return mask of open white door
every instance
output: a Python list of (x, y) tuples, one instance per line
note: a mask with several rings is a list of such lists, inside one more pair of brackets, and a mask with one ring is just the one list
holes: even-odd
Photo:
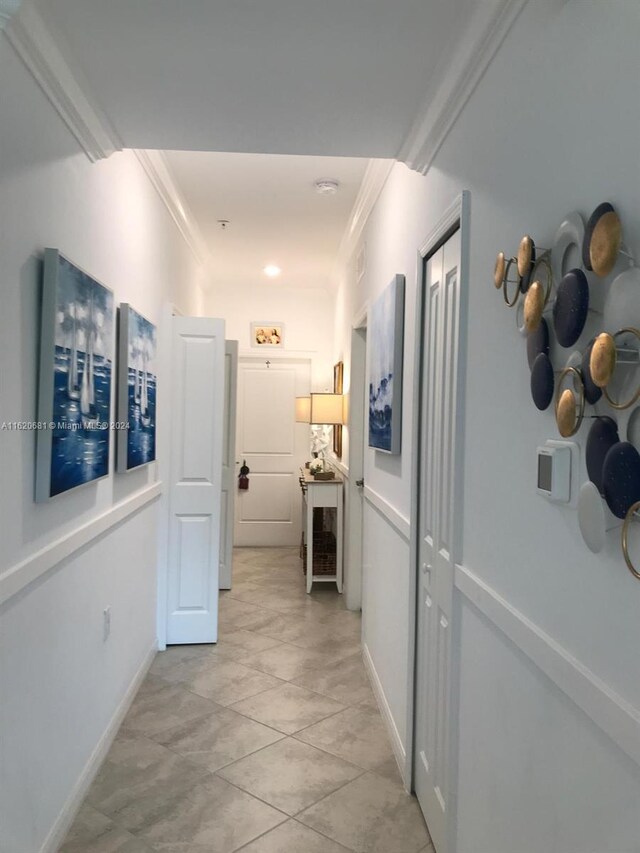
[(219, 573), (222, 455), (224, 399), (224, 366), (225, 354), (224, 321), (210, 318), (174, 317), (172, 340), (172, 417), (169, 554), (167, 601), (167, 644), (216, 642), (217, 638), (218, 577)]
[(227, 340), (225, 346), (225, 383), (222, 476), (221, 531), (219, 589), (230, 589), (232, 584), (232, 564), (234, 537), (234, 514), (236, 479), (235, 461), (236, 433), (236, 412), (238, 357), (238, 341)]

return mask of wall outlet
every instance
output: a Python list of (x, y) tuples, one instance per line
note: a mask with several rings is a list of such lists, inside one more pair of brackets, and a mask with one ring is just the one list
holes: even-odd
[(111, 607), (109, 606), (104, 609), (103, 614), (103, 641), (105, 641), (109, 638), (111, 631)]

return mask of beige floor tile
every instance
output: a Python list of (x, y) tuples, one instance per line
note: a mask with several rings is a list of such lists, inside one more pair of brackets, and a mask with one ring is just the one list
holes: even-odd
[(207, 668), (200, 671), (184, 682), (184, 686), (195, 694), (213, 700), (219, 705), (226, 706), (273, 688), (279, 686), (282, 682), (274, 677), (234, 661), (222, 660), (211, 662)]
[(275, 647), (259, 653), (246, 656), (242, 661), (252, 667), (287, 681), (296, 678), (312, 668), (326, 665), (328, 657), (322, 653), (313, 650), (300, 648), (293, 645), (282, 643)]
[(369, 681), (364, 668), (360, 653), (341, 660), (332, 660), (330, 664), (318, 668), (294, 678), (294, 683), (323, 694), (349, 705), (362, 703), (370, 698), (371, 690)]
[(158, 813), (139, 830), (140, 837), (148, 841), (161, 853), (231, 853), (284, 821), (285, 815), (215, 776), (209, 776), (205, 781), (186, 792), (180, 793), (165, 804), (162, 813)]
[(296, 818), (306, 825), (359, 853), (419, 853), (430, 839), (416, 799), (407, 794), (400, 785), (370, 773), (366, 773), (300, 814)]
[(141, 688), (124, 720), (122, 728), (129, 732), (145, 735), (161, 731), (178, 724), (205, 716), (216, 710), (216, 704), (187, 690), (182, 686), (169, 683), (155, 676), (148, 676)]
[(100, 812), (85, 804), (81, 808), (61, 848), (58, 853), (153, 853), (153, 848), (120, 827)]
[(245, 715), (288, 734), (292, 734), (344, 709), (344, 705), (333, 700), (292, 684), (286, 683), (248, 699), (235, 703), (233, 709)]
[(240, 853), (351, 853), (347, 849), (292, 819), (282, 824), (241, 849)]
[(290, 738), (286, 738), (247, 757), (219, 771), (220, 776), (253, 795), (290, 815), (294, 815), (363, 773), (360, 768)]
[(373, 769), (383, 764), (393, 756), (387, 733), (379, 712), (364, 706), (355, 706), (347, 709), (296, 734), (299, 739), (318, 747), (366, 769)]
[(232, 631), (228, 631), (220, 635), (218, 646), (232, 646), (244, 652), (248, 652), (257, 653), (278, 645), (279, 640), (245, 629), (237, 629)]
[(283, 738), (283, 734), (228, 709), (223, 708), (210, 716), (171, 729), (154, 736), (154, 740), (191, 761), (213, 772)]
[(118, 735), (86, 797), (87, 803), (114, 820), (120, 826), (134, 833), (163, 814), (170, 802), (211, 776), (208, 771), (193, 764), (162, 746), (144, 738), (125, 735)]

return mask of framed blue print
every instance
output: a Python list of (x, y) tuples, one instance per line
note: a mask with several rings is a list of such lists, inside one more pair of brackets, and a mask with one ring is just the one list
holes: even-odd
[(402, 407), (402, 379), (403, 355), (405, 276), (398, 274), (371, 307), (368, 338), (370, 342), (369, 361), (369, 446), (388, 453), (398, 455), (401, 451)]

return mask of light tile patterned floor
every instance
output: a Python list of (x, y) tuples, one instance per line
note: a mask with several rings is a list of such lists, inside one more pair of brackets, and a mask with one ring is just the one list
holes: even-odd
[(327, 584), (306, 595), (298, 552), (291, 549), (236, 549), (233, 589), (220, 595), (220, 639), (216, 646), (174, 646), (157, 656), (65, 842), (60, 853), (336, 853), (434, 853), (417, 801), (406, 794), (363, 666), (360, 649), (360, 616), (345, 610), (343, 597)]

